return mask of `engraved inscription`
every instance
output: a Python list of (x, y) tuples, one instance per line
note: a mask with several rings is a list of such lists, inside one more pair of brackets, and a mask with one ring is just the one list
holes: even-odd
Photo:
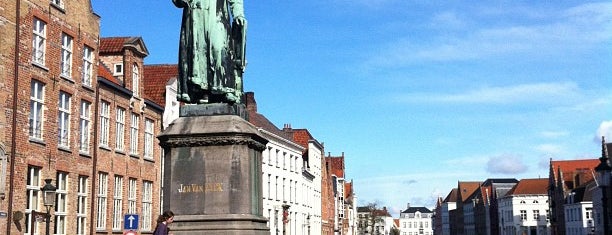
[(178, 191), (180, 193), (198, 193), (217, 192), (222, 192), (224, 191), (223, 187), (223, 183), (207, 183), (203, 184), (180, 184)]

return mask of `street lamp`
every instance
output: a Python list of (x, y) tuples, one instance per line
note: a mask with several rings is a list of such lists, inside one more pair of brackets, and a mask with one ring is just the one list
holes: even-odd
[(52, 179), (45, 179), (45, 184), (41, 190), (42, 190), (43, 194), (43, 203), (46, 208), (46, 235), (49, 235), (50, 225), (50, 221), (51, 217), (50, 212), (50, 208), (54, 206), (55, 204), (56, 194), (56, 190), (57, 188), (55, 186), (51, 184)]
[(603, 234), (609, 234), (609, 221), (608, 195), (608, 188), (610, 185), (610, 180), (612, 169), (608, 163), (607, 148), (605, 144), (605, 139), (606, 138), (602, 137), (602, 155), (599, 159), (601, 163), (594, 169), (597, 173), (597, 181), (601, 189), (602, 195), (602, 208), (603, 214), (602, 212), (603, 222)]

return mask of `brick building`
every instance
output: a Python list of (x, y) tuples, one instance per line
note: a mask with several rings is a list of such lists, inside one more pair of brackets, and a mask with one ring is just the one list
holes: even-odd
[(86, 233), (92, 216), (90, 208), (93, 191), (92, 181), (94, 177), (93, 166), (96, 159), (93, 130), (96, 85), (94, 65), (97, 57), (100, 18), (92, 12), (90, 1), (36, 0), (32, 1), (12, 1), (3, 3), (0, 9), (0, 41), (0, 91), (2, 116), (0, 114), (0, 155), (6, 154), (0, 178), (4, 195), (0, 200), (0, 234), (27, 234), (44, 231), (44, 223), (36, 223), (32, 212), (45, 212), (40, 191), (45, 179), (52, 179), (57, 188), (57, 203), (51, 210), (51, 232), (57, 234), (69, 234)]
[[(106, 45), (99, 35), (100, 17), (93, 12), (90, 1), (37, 0), (33, 1), (12, 1), (0, 7), (0, 109), (4, 111), (0, 117), (0, 234), (44, 234), (45, 223), (35, 217), (38, 212), (46, 212), (41, 191), (45, 179), (51, 179), (52, 184), (57, 187), (55, 205), (50, 208), (50, 234), (112, 234), (123, 230), (123, 215), (129, 213), (141, 214), (140, 231), (152, 231), (155, 217), (159, 212), (159, 161), (161, 150), (155, 137), (161, 128), (162, 107), (143, 96), (143, 85), (138, 78), (134, 83), (135, 68), (142, 68), (142, 60), (147, 53), (141, 38), (123, 41), (119, 60), (112, 50), (103, 49)], [(117, 72), (120, 66), (126, 76), (119, 76)], [(116, 110), (123, 110), (125, 119), (117, 118), (121, 114)]]

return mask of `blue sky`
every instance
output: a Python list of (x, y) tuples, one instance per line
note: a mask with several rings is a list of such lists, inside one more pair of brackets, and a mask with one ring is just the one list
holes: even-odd
[[(364, 0), (252, 1), (247, 0), (244, 7), (248, 22), (247, 69), (245, 75), (245, 91), (254, 91), (259, 111), (280, 127), (287, 123), (296, 128), (307, 128), (334, 155), (346, 154), (346, 178), (354, 181), (359, 203), (377, 202), (390, 208), (395, 215), (407, 205), (433, 207), (435, 197), (444, 196), (460, 181), (480, 181), (493, 177), (527, 178), (548, 177), (548, 159), (561, 160), (600, 157), (600, 135), (612, 139), (612, 2), (570, 1), (448, 1)], [(142, 36), (150, 54), (144, 61), (148, 64), (176, 63), (181, 12), (171, 1), (123, 0), (92, 0), (94, 11), (101, 16), (101, 36)]]

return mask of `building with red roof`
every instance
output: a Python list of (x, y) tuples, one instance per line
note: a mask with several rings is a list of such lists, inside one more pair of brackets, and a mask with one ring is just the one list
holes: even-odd
[(554, 234), (565, 235), (565, 213), (563, 207), (565, 201), (573, 189), (577, 188), (594, 179), (594, 169), (599, 163), (598, 159), (563, 160), (553, 161), (551, 158), (549, 165), (549, 176), (548, 195), (550, 198), (550, 213), (551, 229)]
[(498, 198), (500, 225), (500, 233), (504, 235), (517, 234), (550, 234), (550, 225), (548, 217), (548, 179), (544, 178), (538, 178), (536, 179), (521, 179), (505, 196)]

